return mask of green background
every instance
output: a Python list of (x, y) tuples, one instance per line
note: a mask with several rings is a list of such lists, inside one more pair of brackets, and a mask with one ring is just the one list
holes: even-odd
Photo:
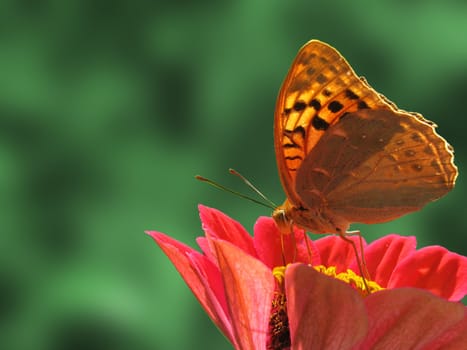
[(419, 112), (439, 125), (438, 131), (455, 147), (460, 176), (455, 189), (448, 196), (418, 212), (391, 223), (360, 228), (369, 241), (391, 232), (417, 236), (420, 246), (440, 244), (461, 254), (467, 254), (465, 188), (464, 176), (467, 150), (465, 102), (467, 98), (467, 6), (465, 1), (251, 1), (43, 1), (41, 5), (31, 1), (2, 1), (0, 7), (0, 195), (1, 206), (0, 265), (0, 348), (5, 349), (227, 349), (231, 348), (211, 323), (172, 266), (144, 230), (160, 230), (194, 247), (195, 237), (202, 234), (197, 211), (198, 202), (221, 209), (250, 229), (258, 216), (271, 214), (268, 210), (195, 181), (193, 175), (201, 174), (242, 191), (248, 191), (240, 181), (226, 172), (229, 166), (241, 171), (276, 203), (285, 199), (277, 175), (273, 146), (272, 125), (276, 94), (299, 47), (314, 37), (337, 47), (360, 75), (365, 75), (372, 86), (405, 109)]

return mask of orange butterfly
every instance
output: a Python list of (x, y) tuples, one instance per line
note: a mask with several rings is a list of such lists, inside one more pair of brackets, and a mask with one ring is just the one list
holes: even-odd
[(274, 211), (273, 216), (282, 232), (290, 232), (292, 223), (314, 233), (338, 233), (344, 238), (351, 223), (379, 223), (392, 220), (410, 212), (421, 209), (424, 205), (441, 197), (453, 188), (457, 174), (457, 169), (453, 162), (453, 149), (435, 130), (435, 125), (418, 114), (401, 110), (393, 103), (370, 87), (364, 78), (358, 77), (344, 58), (332, 47), (317, 40), (311, 40), (298, 53), (282, 86), (277, 101), (274, 125), (275, 149), (280, 178), (287, 197), (284, 203)]

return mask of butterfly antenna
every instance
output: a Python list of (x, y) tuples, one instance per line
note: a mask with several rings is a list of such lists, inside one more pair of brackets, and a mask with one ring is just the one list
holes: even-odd
[(231, 168), (230, 167), (229, 172), (232, 174), (237, 176), (252, 190), (268, 203), (269, 203), (272, 208), (277, 208), (277, 205), (268, 198), (258, 189), (247, 179), (237, 171)]
[[(267, 204), (256, 199), (248, 196), (244, 194), (231, 189), (224, 186), (212, 180), (206, 178), (199, 175), (194, 176), (196, 179), (207, 183), (219, 189), (230, 193), (242, 198), (246, 199), (255, 203), (261, 205), (270, 209), (274, 209), (275, 207), (276, 206), (271, 206), (272, 203), (271, 202), (267, 200), (267, 202), (271, 204)], [(264, 196), (261, 197), (264, 198)]]

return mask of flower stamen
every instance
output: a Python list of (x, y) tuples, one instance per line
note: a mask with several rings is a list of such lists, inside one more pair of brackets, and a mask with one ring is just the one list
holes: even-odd
[(286, 266), (277, 266), (272, 270), (273, 275), (276, 279), (280, 286), (281, 285), (284, 283), (285, 275)]
[(271, 315), (269, 321), (269, 334), (267, 346), (268, 350), (284, 349), (290, 347), (291, 343), (290, 339), (289, 322), (287, 312), (286, 297), (284, 293), (280, 292), (276, 292), (272, 304)]
[(277, 266), (272, 271), (273, 275), (276, 279), (277, 283), (277, 288), (274, 294), (274, 298), (272, 301), (271, 313), (269, 321), (269, 329), (268, 331), (269, 335), (267, 345), (267, 350), (285, 349), (290, 347), (291, 343), (290, 339), (289, 322), (287, 312), (287, 304), (284, 289), (285, 271), (288, 266)]
[(384, 289), (377, 282), (365, 279), (357, 274), (352, 270), (348, 269), (344, 272), (336, 273), (336, 267), (334, 266), (327, 267), (322, 265), (316, 265), (318, 266), (313, 266), (317, 271), (331, 277), (333, 277), (349, 284), (355, 289), (363, 296), (365, 297), (374, 292), (379, 291)]

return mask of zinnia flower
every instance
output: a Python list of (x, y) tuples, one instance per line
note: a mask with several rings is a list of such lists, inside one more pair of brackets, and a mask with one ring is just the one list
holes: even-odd
[[(371, 280), (366, 281), (372, 293), (365, 291), (353, 251), (350, 245), (339, 237), (331, 236), (312, 241), (300, 230), (296, 229), (294, 234), (281, 236), (273, 220), (267, 217), (260, 217), (255, 225), (253, 237), (238, 223), (217, 210), (200, 206), (200, 214), (205, 236), (197, 239), (201, 253), (159, 232), (148, 232), (170, 259), (210, 317), (236, 349), (467, 349), (467, 308), (457, 301), (465, 296), (467, 288), (467, 259), (436, 245), (416, 250), (416, 238), (389, 235), (368, 245), (363, 241), (364, 255)], [(358, 243), (359, 237), (349, 237)]]

